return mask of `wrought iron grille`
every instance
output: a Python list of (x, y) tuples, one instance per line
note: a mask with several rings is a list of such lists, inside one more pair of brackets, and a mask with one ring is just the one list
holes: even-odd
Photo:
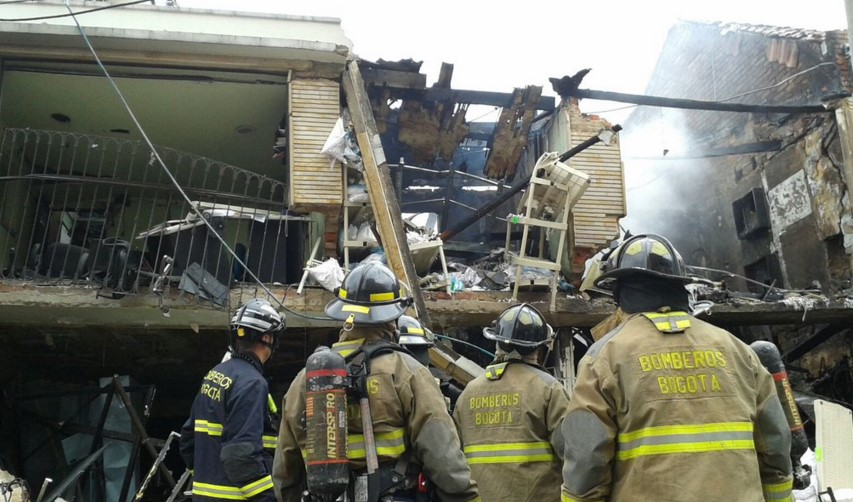
[[(152, 155), (146, 144), (140, 141), (65, 132), (7, 128), (0, 139), (0, 271), (3, 279), (55, 285), (81, 285), (105, 289), (114, 295), (137, 294), (162, 274), (161, 265), (165, 254), (173, 260), (167, 277), (184, 290), (223, 306), (223, 291), (236, 281), (249, 280), (246, 273), (191, 210)], [(253, 272), (264, 282), (286, 282), (289, 225), (307, 218), (290, 216), (286, 206), (286, 185), (274, 179), (198, 155), (158, 146), (157, 151), (186, 193)]]

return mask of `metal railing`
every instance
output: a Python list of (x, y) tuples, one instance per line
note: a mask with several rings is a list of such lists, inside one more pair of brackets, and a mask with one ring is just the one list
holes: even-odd
[[(231, 283), (246, 279), (244, 272), (178, 193), (143, 141), (54, 131), (7, 128), (0, 139), (0, 275), (2, 279), (49, 285), (79, 285), (108, 290), (114, 297), (138, 293), (164, 272), (160, 267), (163, 255), (169, 255), (172, 265), (166, 279), (178, 283), (182, 290), (221, 306)], [(264, 282), (283, 281), (282, 265), (290, 221), (306, 219), (290, 216), (286, 210), (286, 186), (282, 182), (215, 160), (169, 148), (156, 147), (159, 154), (189, 197), (253, 272)], [(212, 278), (225, 290), (200, 285), (214, 284)]]

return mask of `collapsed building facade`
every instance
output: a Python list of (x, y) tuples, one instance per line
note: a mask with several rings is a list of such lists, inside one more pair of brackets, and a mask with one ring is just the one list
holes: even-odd
[[(671, 29), (645, 94), (710, 102), (706, 110), (640, 107), (627, 119), (624, 140), (628, 169), (629, 218), (643, 227), (630, 230), (658, 232), (671, 237), (688, 264), (718, 271), (694, 270), (705, 277), (725, 280), (732, 289), (746, 292), (744, 301), (775, 299), (801, 305), (805, 321), (813, 301), (828, 297), (850, 302), (853, 245), (853, 212), (849, 184), (853, 176), (853, 160), (850, 155), (850, 79), (846, 31), (818, 31), (726, 23), (681, 22)], [(765, 326), (739, 330), (745, 339), (770, 338), (782, 347), (787, 363), (802, 369), (796, 376), (819, 381), (820, 392), (849, 402), (851, 386), (851, 335), (849, 322), (839, 320), (807, 326)], [(715, 103), (736, 103), (793, 106), (824, 105), (825, 110), (791, 113), (762, 111), (724, 112), (711, 110)]]
[[(137, 6), (86, 14), (84, 30), (155, 146), (153, 153), (133, 124), (73, 23), (66, 18), (44, 22), (23, 20), (62, 13), (63, 3), (50, 1), (12, 6), (19, 21), (3, 21), (0, 169), (0, 342), (0, 384), (4, 390), (0, 461), (34, 484), (46, 477), (65, 478), (110, 442), (123, 443), (119, 457), (96, 457), (87, 481), (62, 487), (90, 500), (117, 499), (133, 493), (156, 451), (148, 436), (165, 438), (183, 422), (202, 373), (223, 356), (230, 312), (247, 298), (272, 296), (287, 309), (288, 334), (267, 370), (277, 400), (316, 345), (334, 341), (338, 327), (321, 314), (332, 293), (320, 287), (297, 288), (305, 266), (334, 257), (345, 266), (373, 255), (380, 242), (389, 263), (421, 299), (417, 313), (437, 331), (456, 330), (463, 341), (488, 347), (477, 331), (494, 320), (511, 299), (533, 302), (562, 333), (554, 364), (559, 376), (571, 386), (574, 338), (612, 313), (613, 303), (575, 294), (587, 259), (619, 237), (619, 221), (627, 210), (619, 137), (603, 139), (565, 161), (585, 182), (569, 205), (526, 214), (524, 190), (480, 216), (476, 210), (542, 175), (538, 162), (545, 152), (567, 152), (613, 127), (604, 120), (581, 115), (576, 102), (544, 96), (537, 85), (504, 93), (452, 89), (452, 65), (444, 65), (436, 83), (429, 85), (417, 62), (358, 62), (338, 20)], [(843, 297), (810, 303), (807, 322), (800, 304), (717, 305), (710, 320), (730, 328), (745, 325), (845, 325), (853, 315)], [(467, 378), (489, 359), (462, 346), (441, 347), (441, 360)], [(466, 122), (467, 109), (478, 104), (502, 109), (496, 123)], [(341, 120), (344, 161), (333, 161), (322, 152)], [(169, 455), (157, 480), (167, 489), (183, 467)], [(402, 225), (431, 235), (426, 243), (409, 243)], [(439, 279), (430, 292), (419, 288), (437, 273)], [(449, 285), (451, 276), (468, 282), (461, 291)], [(682, 235), (660, 230), (683, 247)], [(713, 266), (714, 261), (696, 261), (688, 251), (688, 262)], [(156, 158), (169, 167), (174, 183)], [(233, 259), (223, 240), (243, 264)]]

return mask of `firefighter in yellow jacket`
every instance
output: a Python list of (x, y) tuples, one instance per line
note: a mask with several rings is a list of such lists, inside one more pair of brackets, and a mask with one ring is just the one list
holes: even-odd
[(563, 471), (562, 501), (690, 501), (728, 500), (744, 502), (791, 501), (790, 431), (772, 378), (749, 347), (729, 333), (688, 314), (687, 279), (681, 257), (664, 237), (640, 234), (629, 239), (611, 255), (597, 284), (611, 289), (627, 319), (592, 346), (581, 361), (569, 411), (562, 426), (566, 441), (566, 456)]
[(521, 502), (525, 501), (548, 502), (559, 500), (563, 451), (560, 425), (567, 411), (569, 399), (564, 386), (541, 366), (553, 339), (553, 331), (539, 312), (527, 303), (507, 308), (498, 318), (494, 327), (484, 329), (484, 336), (497, 342), (497, 359), (484, 373), (468, 384), (459, 399), (453, 415), (473, 477), (477, 482), (484, 500), (491, 502)]
[[(476, 483), (471, 480), (470, 470), (461, 451), (457, 434), (438, 386), (429, 370), (394, 343), (396, 350), (387, 350), (370, 359), (365, 385), (371, 414), (375, 450), (379, 463), (378, 476), (366, 476), (366, 459), (371, 445), (366, 441), (358, 402), (351, 402), (348, 408), (348, 455), (351, 474), (347, 500), (369, 501), (371, 494), (378, 500), (413, 500), (424, 474), (434, 483), (439, 500), (450, 502), (480, 500)], [(394, 273), (384, 265), (375, 262), (356, 267), (346, 277), (334, 300), (326, 308), (326, 315), (345, 322), (338, 341), (331, 349), (346, 358), (375, 346), (396, 341), (396, 320), (408, 307)], [(284, 399), (278, 447), (273, 464), (273, 485), (278, 498), (286, 502), (300, 501), (305, 484), (306, 431), (304, 423), (306, 382), (304, 369), (294, 380)], [(367, 494), (358, 488), (366, 481)], [(377, 479), (378, 486), (369, 486)]]

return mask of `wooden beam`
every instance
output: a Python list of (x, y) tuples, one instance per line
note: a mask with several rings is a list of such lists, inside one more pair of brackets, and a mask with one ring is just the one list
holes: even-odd
[(821, 105), (769, 105), (734, 103), (686, 99), (670, 98), (584, 89), (576, 89), (569, 92), (568, 96), (584, 99), (590, 99), (611, 101), (658, 107), (715, 111), (768, 113), (782, 113), (793, 114), (826, 113), (831, 111)]
[(454, 66), (453, 64), (445, 63), (443, 61), (440, 71), (439, 77), (437, 81), (434, 85), (434, 87), (439, 88), (443, 88), (450, 89), (451, 85), (450, 84), (452, 77)]
[(429, 317), (419, 285), (419, 281), (407, 242), (405, 231), (401, 216), (402, 212), (398, 204), (368, 96), (357, 62), (351, 60), (343, 77), (343, 85), (350, 113), (363, 160), (365, 180), (382, 243), (388, 262), (400, 281), (407, 286), (414, 300), (414, 306), (418, 317), (424, 325), (430, 326)]
[(513, 179), (520, 157), (527, 145), (528, 138), (535, 112), (535, 103), (541, 94), (542, 88), (537, 86), (529, 86), (523, 89), (515, 89), (511, 106), (503, 108), (493, 134), (493, 142), (484, 171), (487, 177), (494, 179), (506, 178)]
[[(406, 89), (391, 89), (392, 98), (437, 102), (450, 100), (459, 103), (489, 105), (503, 108), (511, 106), (513, 101), (513, 93), (506, 93), (486, 91), (449, 89), (432, 87), (421, 91)], [(535, 109), (550, 111), (556, 108), (554, 96), (540, 96), (535, 105)]]
[(361, 68), (363, 78), (366, 84), (409, 89), (424, 89), (426, 86), (426, 75), (415, 72), (398, 71), (372, 68)]

